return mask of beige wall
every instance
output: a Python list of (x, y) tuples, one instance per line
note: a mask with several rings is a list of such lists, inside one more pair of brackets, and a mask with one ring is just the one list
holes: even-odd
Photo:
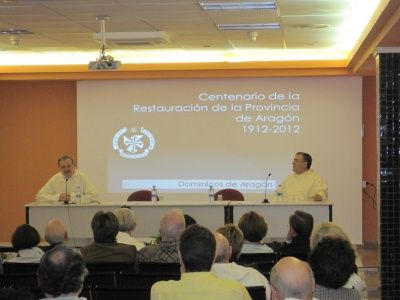
[(17, 225), (25, 222), (25, 213), (24, 204), (32, 202), (38, 189), (44, 184), (47, 179), (57, 171), (56, 159), (62, 154), (67, 153), (76, 156), (77, 143), (76, 130), (76, 81), (41, 81), (39, 82), (0, 82), (0, 163), (2, 175), (0, 181), (0, 205), (1, 209), (0, 234), (0, 241), (9, 241), (13, 231)]

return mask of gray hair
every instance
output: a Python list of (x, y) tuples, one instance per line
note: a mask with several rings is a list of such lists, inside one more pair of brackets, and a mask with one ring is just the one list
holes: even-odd
[(343, 230), (343, 229), (333, 222), (324, 222), (320, 224), (312, 231), (312, 233), (310, 239), (310, 249), (314, 249), (317, 244), (324, 238), (329, 237), (335, 238), (339, 238), (350, 242), (350, 240), (348, 236)]
[(184, 215), (181, 209), (175, 209), (166, 212), (163, 216), (160, 222), (159, 230), (162, 240), (178, 241), (185, 228), (185, 220)]
[(114, 211), (114, 212), (119, 222), (119, 231), (125, 232), (129, 232), (134, 230), (136, 226), (136, 217), (134, 213), (131, 209), (127, 208), (120, 208)]

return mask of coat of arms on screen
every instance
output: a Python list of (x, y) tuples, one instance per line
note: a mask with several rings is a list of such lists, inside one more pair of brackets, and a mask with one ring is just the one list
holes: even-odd
[(130, 159), (136, 159), (145, 157), (153, 150), (155, 145), (155, 141), (154, 137), (151, 132), (143, 127), (139, 129), (135, 128), (126, 129), (128, 128), (124, 127), (115, 134), (113, 138), (113, 148), (118, 152), (120, 156)]

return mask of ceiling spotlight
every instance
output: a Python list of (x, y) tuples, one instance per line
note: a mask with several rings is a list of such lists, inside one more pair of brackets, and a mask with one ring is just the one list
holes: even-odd
[(19, 46), (21, 41), (21, 34), (12, 34), (14, 35), (10, 35), (10, 41), (11, 45), (15, 46)]
[(19, 46), (21, 42), (22, 36), (22, 35), (29, 34), (33, 34), (33, 33), (27, 30), (23, 29), (8, 28), (6, 29), (0, 29), (0, 34), (3, 35), (9, 36), (9, 40), (11, 45), (15, 46)]
[(250, 41), (255, 42), (257, 41), (258, 33), (257, 31), (250, 31), (248, 32), (247, 33), (248, 38), (249, 36)]

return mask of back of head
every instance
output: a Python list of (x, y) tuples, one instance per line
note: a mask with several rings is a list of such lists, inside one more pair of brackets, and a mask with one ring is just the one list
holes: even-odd
[(194, 224), (197, 224), (197, 221), (191, 216), (187, 214), (184, 214), (185, 222), (185, 226), (187, 227)]
[(217, 232), (214, 233), (216, 244), (215, 263), (225, 263), (229, 262), (229, 259), (231, 255), (231, 249), (228, 241), (225, 236)]
[(118, 233), (118, 229), (119, 225), (117, 217), (111, 212), (98, 211), (94, 216), (91, 223), (94, 239), (96, 243), (116, 243), (116, 236)]
[(297, 210), (294, 214), (290, 216), (289, 221), (290, 225), (299, 237), (309, 238), (311, 234), (313, 227), (313, 216), (306, 212)]
[(294, 257), (285, 257), (275, 264), (271, 271), (270, 281), (272, 289), (272, 300), (278, 300), (288, 298), (293, 298), (307, 300), (311, 300), (312, 298), (314, 287), (314, 281), (313, 274), (308, 264)]
[(174, 209), (166, 212), (163, 216), (160, 222), (160, 227), (159, 229), (161, 237), (163, 241), (177, 241), (182, 233), (185, 229), (185, 219), (182, 210), (178, 209)]
[(36, 247), (40, 242), (40, 236), (38, 232), (35, 228), (30, 225), (26, 224), (21, 224), (23, 225), (18, 226), (14, 232), (11, 239), (12, 245), (15, 250), (18, 251), (22, 249), (28, 249), (34, 247)]
[(355, 254), (354, 250), (348, 241), (336, 238), (332, 238), (328, 237), (319, 242), (312, 251), (309, 257), (309, 263), (314, 273), (315, 280), (317, 284), (330, 288), (334, 288), (335, 289), (343, 286), (354, 271), (355, 261)]
[(51, 245), (53, 245), (65, 242), (68, 238), (67, 230), (61, 220), (56, 219), (52, 219), (46, 224), (45, 231), (45, 238), (47, 242)]
[(267, 224), (264, 217), (253, 211), (251, 211), (244, 214), (240, 219), (238, 225), (241, 230), (242, 230), (245, 240), (252, 242), (259, 242), (266, 236), (268, 228)]
[(183, 233), (180, 238), (179, 243), (179, 251), (185, 272), (201, 272), (210, 271), (212, 265), (214, 260), (216, 248), (216, 241), (212, 232), (208, 229), (202, 226), (196, 224), (188, 227)]
[(333, 222), (324, 222), (320, 224), (312, 231), (312, 232), (310, 240), (310, 246), (312, 250), (323, 238), (328, 237), (339, 238), (345, 240), (350, 241), (348, 236), (343, 230), (343, 229)]
[(229, 244), (232, 248), (232, 252), (230, 260), (233, 261), (238, 259), (240, 255), (244, 240), (244, 236), (240, 228), (233, 224), (227, 224), (218, 228), (216, 231), (217, 232), (223, 235), (228, 240)]
[(134, 213), (131, 209), (127, 208), (120, 208), (114, 211), (119, 223), (119, 231), (126, 232), (130, 232), (134, 230), (136, 226), (136, 217)]
[(80, 293), (84, 279), (88, 273), (83, 259), (81, 255), (73, 249), (70, 248), (64, 245), (59, 245), (46, 252), (42, 258), (37, 272), (39, 285), (43, 292), (46, 296), (59, 297), (57, 296), (72, 294), (77, 295)]

